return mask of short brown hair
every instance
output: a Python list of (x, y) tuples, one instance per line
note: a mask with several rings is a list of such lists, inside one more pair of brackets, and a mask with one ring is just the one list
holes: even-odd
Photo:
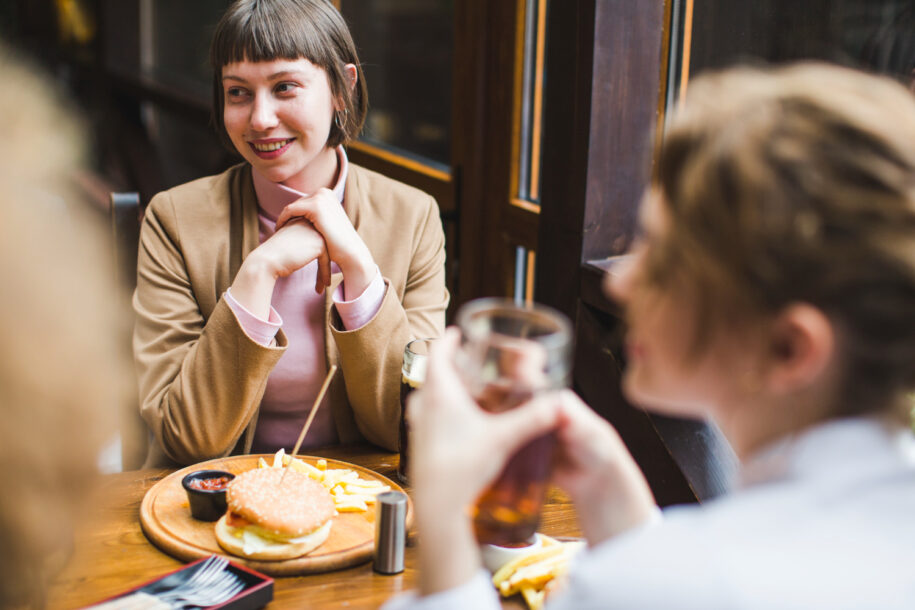
[(826, 313), (838, 330), (844, 369), (840, 414), (858, 413), (886, 407), (915, 385), (915, 144), (915, 96), (892, 80), (824, 64), (800, 64), (776, 69), (739, 68), (703, 76), (690, 83), (685, 106), (675, 115), (665, 135), (653, 180), (669, 213), (671, 231), (661, 255), (648, 263), (654, 277), (670, 279), (673, 273), (697, 288), (698, 311), (697, 336), (732, 322), (748, 322), (777, 313), (791, 303), (807, 302)]
[[(210, 49), (210, 60), (213, 70), (213, 119), (223, 143), (234, 149), (223, 125), (224, 95), (222, 80), (222, 68), (227, 64), (242, 61), (260, 62), (281, 59), (294, 60), (304, 58), (324, 70), (328, 76), (332, 94), (343, 102), (344, 110), (342, 128), (333, 122), (326, 146), (335, 147), (358, 137), (364, 123), (368, 106), (368, 91), (352, 37), (342, 17), (332, 4), (326, 0), (236, 0), (229, 7), (216, 26)], [(356, 65), (357, 77), (355, 87), (351, 88), (343, 66), (350, 63)]]

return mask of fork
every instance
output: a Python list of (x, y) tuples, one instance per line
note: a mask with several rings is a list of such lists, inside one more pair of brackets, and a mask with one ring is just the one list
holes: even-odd
[(239, 581), (238, 577), (225, 569), (229, 561), (221, 556), (213, 555), (201, 564), (197, 570), (187, 581), (172, 589), (156, 595), (160, 600), (175, 608), (186, 608), (215, 605), (226, 601), (234, 596), (244, 588), (244, 583)]
[(190, 593), (187, 597), (182, 597), (168, 602), (173, 610), (188, 610), (192, 608), (200, 608), (222, 604), (232, 598), (244, 588), (244, 583), (238, 582), (233, 575), (232, 578), (236, 582), (226, 581), (222, 583), (217, 587)]

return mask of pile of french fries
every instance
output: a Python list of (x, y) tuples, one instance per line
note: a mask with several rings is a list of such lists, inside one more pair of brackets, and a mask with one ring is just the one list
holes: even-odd
[(492, 582), (502, 596), (507, 597), (520, 592), (531, 610), (540, 610), (543, 606), (546, 597), (563, 579), (572, 557), (586, 546), (584, 541), (562, 542), (541, 533), (542, 547), (511, 560), (494, 573)]
[(360, 478), (357, 471), (350, 469), (328, 469), (326, 460), (320, 458), (314, 466), (300, 459), (286, 454), (282, 448), (274, 456), (272, 465), (263, 458), (258, 458), (258, 468), (278, 468), (287, 467), (302, 473), (319, 482), (329, 490), (333, 498), (338, 512), (364, 512), (368, 510), (368, 506), (375, 504), (377, 494), (390, 490), (390, 487), (377, 480), (368, 480)]

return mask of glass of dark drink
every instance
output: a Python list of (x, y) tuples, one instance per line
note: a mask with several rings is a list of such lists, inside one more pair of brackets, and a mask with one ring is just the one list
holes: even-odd
[(408, 449), (409, 429), (405, 416), (407, 399), (412, 391), (422, 386), (424, 381), (429, 347), (433, 339), (426, 338), (414, 340), (405, 345), (401, 375), (400, 397), (401, 405), (399, 443), (400, 458), (397, 473), (398, 478), (403, 484), (408, 484), (408, 475), (407, 471), (409, 458)]
[[(456, 321), (462, 332), (461, 347), (456, 356), (456, 364), (465, 385), (481, 407), (491, 412), (500, 412), (516, 407), (539, 393), (568, 386), (571, 363), (571, 324), (563, 314), (546, 306), (517, 304), (505, 299), (480, 299), (466, 304), (458, 311)], [(530, 442), (513, 455), (493, 484), (480, 495), (473, 510), (475, 532), (478, 542), (503, 546), (528, 541), (536, 531), (545, 494), (547, 490), (554, 443), (554, 434), (547, 434)]]

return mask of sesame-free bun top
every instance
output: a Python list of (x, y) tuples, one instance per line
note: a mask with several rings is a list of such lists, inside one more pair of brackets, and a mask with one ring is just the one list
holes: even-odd
[(277, 468), (259, 468), (237, 475), (227, 488), (227, 504), (231, 511), (270, 533), (294, 538), (308, 534), (322, 526), (336, 514), (334, 501), (326, 488), (306, 475), (292, 470)]

